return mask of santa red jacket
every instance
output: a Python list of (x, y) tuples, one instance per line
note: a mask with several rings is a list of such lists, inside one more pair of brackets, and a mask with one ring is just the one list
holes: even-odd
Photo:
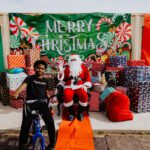
[(64, 71), (64, 79), (65, 83), (64, 88), (69, 88), (74, 89), (72, 90), (78, 89), (84, 86), (92, 87), (90, 86), (92, 86), (91, 81), (91, 80), (87, 67), (82, 64), (81, 66), (82, 70), (82, 71), (78, 77), (78, 79), (77, 84), (74, 84), (75, 79), (72, 77), (71, 78), (71, 74), (70, 71), (69, 66), (66, 66), (65, 70)]

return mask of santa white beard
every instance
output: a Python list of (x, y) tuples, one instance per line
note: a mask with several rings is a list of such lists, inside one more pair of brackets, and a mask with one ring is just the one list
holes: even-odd
[(77, 61), (71, 61), (73, 62), (69, 62), (70, 71), (70, 75), (74, 77), (75, 77), (79, 76), (82, 71), (81, 64), (81, 62)]

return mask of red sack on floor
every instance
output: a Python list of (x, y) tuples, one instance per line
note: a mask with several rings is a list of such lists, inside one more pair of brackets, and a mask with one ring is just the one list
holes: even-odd
[(104, 102), (106, 105), (106, 112), (109, 120), (116, 122), (122, 121), (133, 120), (133, 116), (130, 110), (130, 101), (128, 97), (126, 95), (119, 92), (114, 92), (112, 93), (106, 98)]

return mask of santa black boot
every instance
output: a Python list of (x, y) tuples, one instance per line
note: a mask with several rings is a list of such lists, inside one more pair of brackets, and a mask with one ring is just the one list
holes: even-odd
[(68, 107), (69, 114), (68, 119), (69, 121), (73, 121), (75, 117), (74, 112), (73, 106), (69, 106), (71, 107)]
[(84, 114), (83, 113), (86, 108), (86, 107), (79, 105), (79, 107), (77, 117), (78, 120), (81, 121), (84, 119)]

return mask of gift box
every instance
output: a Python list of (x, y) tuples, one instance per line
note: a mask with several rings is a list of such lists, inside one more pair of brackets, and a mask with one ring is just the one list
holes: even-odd
[(127, 66), (127, 57), (124, 55), (120, 56), (113, 56), (109, 57), (109, 62), (111, 67), (123, 67)]
[(92, 92), (94, 91), (90, 92), (90, 102), (89, 100), (90, 107), (90, 111), (99, 111), (100, 105), (100, 99), (99, 98), (100, 94), (96, 92)]
[(48, 90), (48, 93), (49, 97), (54, 96), (56, 94), (55, 91), (56, 90)]
[(1, 100), (3, 105), (9, 105), (10, 103), (10, 98), (9, 89), (5, 87), (2, 87), (1, 92)]
[(134, 80), (139, 81), (145, 81), (143, 80), (148, 81), (150, 81), (150, 66), (128, 66), (127, 68), (126, 66), (124, 73), (125, 81), (136, 81)]
[(10, 102), (10, 106), (16, 109), (22, 108), (23, 106), (23, 100), (22, 99), (18, 99), (16, 100), (11, 100)]
[(124, 78), (123, 71), (124, 73), (124, 68), (112, 67), (107, 67), (105, 73), (105, 77), (107, 82), (109, 82), (111, 80), (112, 81), (113, 79), (115, 86), (119, 86), (123, 85)]
[(127, 63), (128, 66), (145, 66), (145, 60), (128, 60)]
[(0, 72), (0, 86), (5, 87), (7, 86), (6, 73), (7, 72)]
[(149, 102), (150, 94), (150, 81), (130, 81), (129, 84), (129, 96), (131, 103), (131, 109), (136, 112), (140, 113), (141, 112), (150, 112), (150, 100)]
[(40, 58), (40, 51), (36, 49), (27, 49), (29, 50), (24, 50), (24, 54), (26, 55), (26, 66), (29, 67), (33, 67), (35, 61), (39, 60)]
[(98, 62), (93, 62), (92, 65), (92, 70), (91, 68), (92, 74), (92, 76), (98, 76), (98, 72), (103, 72), (105, 68), (105, 64)]
[(8, 69), (17, 68), (25, 68), (26, 66), (26, 62), (25, 55), (8, 55), (7, 57), (8, 65)]
[(11, 74), (7, 73), (6, 75), (7, 81), (7, 87), (11, 90), (16, 90), (22, 83), (27, 76), (24, 72), (20, 72), (22, 73), (15, 74)]
[(57, 85), (59, 81), (58, 82), (57, 75), (55, 74), (45, 74), (43, 77), (47, 79), (48, 83), (48, 89), (51, 90), (55, 90)]
[(24, 68), (25, 73), (28, 75), (34, 75), (35, 73), (34, 68), (29, 67), (25, 67), (27, 68)]
[[(27, 95), (26, 90), (25, 90), (20, 93), (19, 94), (18, 99), (20, 99), (25, 100)], [(9, 90), (9, 92), (10, 96), (14, 95), (15, 91), (11, 90)]]
[(19, 49), (11, 49), (10, 52), (11, 55), (22, 55), (23, 53), (23, 51)]

